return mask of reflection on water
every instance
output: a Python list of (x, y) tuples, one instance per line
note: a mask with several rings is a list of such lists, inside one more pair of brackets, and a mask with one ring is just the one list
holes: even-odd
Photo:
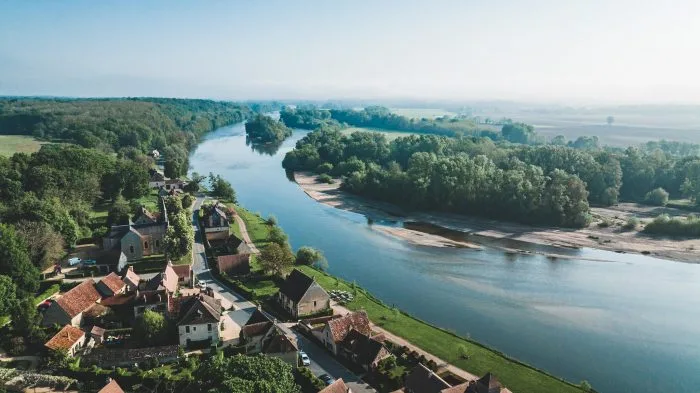
[[(315, 202), (288, 179), (281, 167), (282, 158), (305, 133), (298, 130), (271, 155), (252, 150), (246, 145), (243, 125), (237, 125), (212, 132), (191, 157), (192, 170), (201, 173), (218, 172), (232, 183), (242, 204), (264, 215), (274, 214), (290, 238), (292, 246), (310, 245), (323, 251), (330, 263), (330, 272), (366, 287), (387, 304), (394, 304), (418, 317), (490, 345), (514, 357), (572, 381), (588, 380), (602, 393), (630, 392), (647, 393), (666, 391), (696, 393), (700, 382), (700, 266), (659, 260), (649, 257), (596, 250), (535, 246), (512, 239), (494, 240), (415, 223), (373, 221), (368, 217), (332, 208)], [(374, 229), (382, 225), (405, 226), (483, 244), (483, 251), (452, 248), (433, 248), (412, 245), (387, 236)], [(530, 253), (505, 253), (503, 249), (522, 249)]]
[(263, 155), (274, 156), (279, 150), (283, 143), (282, 141), (276, 142), (272, 142), (262, 143), (254, 141), (246, 137), (246, 145), (250, 146), (251, 150), (259, 154)]

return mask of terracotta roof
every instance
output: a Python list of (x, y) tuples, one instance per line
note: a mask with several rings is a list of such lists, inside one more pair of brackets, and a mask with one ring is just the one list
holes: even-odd
[(90, 279), (84, 281), (80, 284), (67, 292), (55, 302), (72, 318), (84, 311), (98, 301), (101, 297), (95, 288), (94, 282)]
[(178, 280), (178, 276), (173, 267), (172, 263), (170, 261), (165, 269), (162, 281), (162, 285), (171, 293), (177, 291)]
[(124, 288), (125, 284), (122, 280), (116, 273), (113, 272), (100, 280), (100, 284), (101, 283), (111, 290), (112, 293), (116, 293)]
[(313, 278), (296, 269), (294, 269), (285, 280), (280, 287), (280, 292), (292, 301), (297, 302), (302, 298), (314, 281)]
[(140, 276), (136, 273), (134, 272), (133, 267), (129, 267), (124, 275), (123, 280), (128, 280), (133, 285), (138, 285), (140, 281)]
[(319, 393), (346, 393), (350, 390), (344, 382), (342, 378), (338, 378), (335, 382), (318, 392)]
[(217, 323), (220, 321), (222, 309), (220, 301), (217, 300), (212, 297), (202, 294), (190, 297), (181, 304), (179, 312), (181, 316), (178, 325), (189, 325), (209, 323)]
[(68, 350), (76, 343), (85, 335), (84, 331), (76, 327), (70, 325), (66, 325), (44, 345), (53, 350)]
[(111, 379), (108, 384), (101, 389), (98, 393), (125, 393), (115, 380)]
[(336, 343), (342, 342), (351, 330), (355, 330), (364, 335), (371, 335), (371, 330), (369, 320), (365, 311), (358, 311), (346, 315), (340, 318), (334, 319), (327, 322), (327, 327), (330, 328), (333, 339)]
[(109, 297), (102, 299), (100, 303), (104, 306), (109, 307), (122, 305), (127, 304), (133, 301), (135, 297), (135, 294), (119, 294)]
[(187, 264), (183, 265), (173, 265), (172, 268), (178, 277), (183, 278), (189, 278), (191, 270), (191, 265)]
[(423, 365), (419, 363), (416, 367), (414, 367), (405, 380), (405, 390), (409, 391), (424, 393), (440, 393), (445, 389), (450, 388), (450, 385), (441, 378), (439, 376)]

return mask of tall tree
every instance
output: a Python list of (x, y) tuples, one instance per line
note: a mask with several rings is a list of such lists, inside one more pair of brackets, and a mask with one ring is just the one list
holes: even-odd
[(276, 243), (271, 243), (261, 251), (258, 257), (259, 263), (265, 273), (281, 276), (283, 272), (293, 265), (295, 258), (291, 251), (288, 247), (283, 247)]
[(44, 222), (38, 222), (22, 220), (16, 226), (17, 231), (22, 237), (27, 245), (30, 258), (33, 264), (40, 269), (44, 269), (58, 262), (65, 252), (64, 249), (65, 243), (61, 235), (54, 230), (51, 226)]
[(0, 223), (0, 275), (4, 275), (9, 277), (17, 284), (17, 291), (20, 297), (32, 296), (39, 289), (39, 270), (32, 263), (29, 257), (26, 244), (22, 238), (16, 231), (14, 227), (10, 225)]

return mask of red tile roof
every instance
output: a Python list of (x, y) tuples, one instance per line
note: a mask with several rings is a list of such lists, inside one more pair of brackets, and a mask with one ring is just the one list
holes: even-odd
[(69, 291), (59, 298), (56, 303), (72, 318), (84, 311), (101, 298), (95, 287), (94, 283), (92, 279), (88, 279)]
[(318, 392), (321, 393), (346, 393), (350, 390), (344, 382), (342, 378), (338, 378), (335, 382)]
[(112, 379), (108, 384), (101, 389), (98, 393), (125, 393), (115, 380)]
[(185, 265), (173, 265), (172, 268), (174, 270), (178, 277), (183, 278), (189, 278), (191, 270), (191, 265), (187, 264)]
[(116, 293), (120, 291), (124, 288), (125, 284), (122, 280), (116, 273), (112, 272), (100, 281), (102, 283), (110, 289), (112, 293)]
[(178, 282), (178, 275), (175, 271), (171, 262), (169, 262), (165, 269), (162, 280), (162, 284), (168, 291), (172, 293), (177, 290)]
[(353, 329), (358, 331), (358, 332), (368, 336), (371, 334), (371, 330), (368, 317), (365, 311), (358, 311), (346, 315), (340, 318), (334, 319), (327, 322), (327, 326), (330, 328), (334, 342), (338, 343), (344, 340), (348, 333)]
[(70, 325), (66, 325), (44, 345), (53, 350), (68, 350), (85, 335), (84, 331), (76, 327)]

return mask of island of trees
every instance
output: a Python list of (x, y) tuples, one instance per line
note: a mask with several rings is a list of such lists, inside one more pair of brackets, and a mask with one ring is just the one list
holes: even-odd
[(277, 143), (281, 142), (292, 134), (292, 130), (283, 123), (262, 114), (258, 114), (258, 115), (247, 121), (245, 125), (246, 134), (249, 139), (255, 143)]

